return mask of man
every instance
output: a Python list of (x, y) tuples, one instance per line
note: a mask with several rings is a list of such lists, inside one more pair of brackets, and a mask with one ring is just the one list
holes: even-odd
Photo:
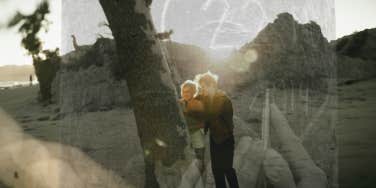
[(194, 98), (197, 93), (197, 84), (190, 80), (186, 80), (181, 86), (181, 94), (182, 98), (180, 100), (189, 131), (191, 140), (191, 145), (195, 152), (196, 157), (199, 161), (199, 168), (202, 173), (204, 169), (204, 145), (205, 147), (204, 139), (204, 135), (202, 130), (203, 126), (203, 121), (200, 121), (199, 115), (203, 113), (204, 108), (202, 102)]
[(195, 79), (198, 83), (200, 87), (200, 94), (195, 98), (203, 102), (204, 108), (205, 129), (210, 131), (210, 149), (212, 170), (215, 180), (216, 188), (226, 188), (225, 178), (226, 178), (231, 188), (237, 188), (239, 187), (236, 173), (233, 167), (234, 147), (234, 141), (233, 130), (234, 126), (233, 121), (233, 110), (231, 101), (225, 93), (217, 88), (217, 76), (209, 72), (203, 74), (197, 75)]
[(29, 85), (32, 86), (32, 82), (33, 80), (31, 73), (29, 76)]

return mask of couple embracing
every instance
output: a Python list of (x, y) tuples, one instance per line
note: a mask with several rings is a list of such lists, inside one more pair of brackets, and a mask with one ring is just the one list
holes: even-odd
[(196, 157), (201, 163), (201, 169), (203, 172), (204, 164), (204, 156), (205, 148), (204, 137), (208, 131), (209, 132), (210, 142), (210, 153), (212, 169), (215, 181), (216, 188), (226, 188), (226, 184), (225, 179), (227, 179), (228, 183), (231, 188), (239, 188), (236, 173), (233, 167), (234, 147), (234, 141), (233, 130), (234, 126), (233, 121), (233, 110), (231, 101), (225, 93), (218, 88), (218, 76), (207, 71), (207, 73), (196, 75), (195, 81), (186, 80), (181, 86), (181, 93), (182, 97), (180, 101), (188, 127), (191, 139), (191, 144), (195, 151)]

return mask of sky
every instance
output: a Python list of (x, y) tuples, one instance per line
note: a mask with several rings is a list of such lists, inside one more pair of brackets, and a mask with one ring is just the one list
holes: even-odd
[[(37, 5), (42, 0), (0, 0), (0, 26), (3, 28), (0, 28), (0, 66), (4, 65), (13, 64), (20, 65), (27, 64), (32, 65), (32, 59), (27, 55), (25, 50), (21, 47), (21, 37), (16, 28), (10, 29), (3, 29), (4, 25), (10, 20), (17, 10), (25, 14), (31, 14), (35, 9)], [(50, 9), (51, 13), (47, 17), (52, 23), (49, 29), (48, 33), (40, 32), (40, 36), (43, 42), (44, 49), (54, 49), (60, 46), (61, 14), (61, 0), (50, 0)]]
[[(336, 38), (369, 28), (376, 28), (376, 0), (335, 0), (336, 26)], [(15, 29), (0, 29), (0, 66), (10, 64), (22, 65), (23, 64), (32, 64), (31, 58), (26, 53), (23, 49), (20, 44), (21, 39), (20, 36)], [(44, 42), (44, 48), (49, 49), (59, 47), (61, 46), (61, 0), (50, 0), (51, 8), (51, 14), (47, 17), (52, 23), (48, 33), (41, 33), (40, 36)], [(0, 0), (0, 25), (4, 25), (8, 21), (17, 9), (24, 13), (31, 13), (35, 8), (37, 3), (42, 0)]]
[(368, 28), (376, 28), (376, 0), (336, 0), (335, 4), (336, 18), (336, 37), (338, 38), (347, 35), (351, 34), (357, 31), (361, 31)]

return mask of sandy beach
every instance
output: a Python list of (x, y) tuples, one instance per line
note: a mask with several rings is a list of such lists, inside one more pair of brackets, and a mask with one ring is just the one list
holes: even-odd
[[(130, 165), (123, 162), (128, 160), (133, 163), (141, 163), (142, 157), (132, 158), (128, 151), (136, 151), (138, 143), (128, 143), (124, 141), (134, 140), (138, 141), (131, 132), (136, 130), (135, 125), (121, 126), (127, 123), (129, 118), (133, 118), (133, 112), (129, 109), (113, 109), (105, 111), (94, 112), (90, 112), (80, 115), (75, 118), (58, 117), (59, 108), (55, 105), (43, 106), (37, 102), (36, 98), (38, 90), (37, 86), (8, 89), (0, 91), (0, 105), (10, 116), (16, 120), (25, 133), (31, 135), (40, 140), (47, 141), (57, 142), (78, 147), (85, 153), (96, 161), (109, 161), (102, 165), (118, 174), (123, 174), (134, 173), (139, 175), (129, 176), (135, 178), (127, 180), (134, 185), (139, 185), (142, 181), (139, 176), (142, 172), (130, 172)], [(338, 139), (339, 149), (339, 180), (341, 188), (354, 187), (365, 187), (375, 183), (374, 176), (376, 173), (376, 163), (373, 162), (376, 156), (376, 151), (374, 147), (376, 143), (376, 128), (374, 123), (376, 119), (376, 79), (365, 81), (342, 86), (338, 87), (338, 117), (336, 134)], [(97, 124), (98, 120), (102, 121), (107, 118), (108, 122), (106, 125)], [(79, 122), (81, 126), (73, 128)], [(110, 160), (100, 160), (108, 157)], [(362, 182), (361, 186), (358, 182)]]
[[(122, 176), (127, 176), (124, 181), (128, 182), (132, 185), (139, 187), (143, 182), (143, 163), (140, 145), (136, 132), (136, 125), (134, 124), (133, 113), (130, 109), (113, 109), (108, 111), (90, 112), (83, 114), (72, 114), (66, 117), (59, 117), (59, 108), (55, 105), (44, 106), (37, 102), (36, 97), (39, 89), (37, 85), (30, 87), (22, 87), (3, 90), (0, 91), (0, 107), (12, 118), (17, 122), (16, 129), (21, 129), (25, 134), (24, 138), (31, 134), (33, 140), (37, 142), (41, 141), (41, 148), (47, 148), (47, 157), (60, 156), (57, 158), (64, 158), (63, 162), (66, 162), (73, 167), (75, 172), (78, 172), (96, 177), (102, 177), (102, 185), (98, 184), (90, 187), (104, 187), (108, 186), (115, 181), (117, 186), (122, 184), (116, 181)], [(70, 160), (78, 160), (77, 156), (84, 156), (83, 162), (91, 164), (75, 164)], [(4, 165), (5, 160), (0, 158), (0, 165)], [(64, 172), (59, 174), (64, 175), (65, 168), (56, 172)], [(18, 142), (20, 140), (9, 138), (13, 142)], [(25, 156), (30, 155), (30, 151), (25, 151)], [(1, 127), (8, 126), (6, 122), (2, 125), (0, 121)], [(57, 146), (49, 147), (49, 145), (57, 143)], [(5, 173), (13, 174), (13, 170)], [(68, 147), (73, 146), (74, 152)], [(55, 147), (62, 148), (64, 149), (56, 149)], [(141, 168), (141, 172), (136, 170)], [(7, 143), (7, 140), (1, 142)], [(98, 169), (93, 171), (92, 168)], [(80, 187), (76, 183), (76, 187)]]

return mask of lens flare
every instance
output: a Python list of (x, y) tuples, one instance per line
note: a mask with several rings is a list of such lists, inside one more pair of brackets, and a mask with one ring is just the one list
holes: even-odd
[(244, 53), (243, 58), (245, 62), (250, 64), (256, 61), (258, 57), (258, 55), (256, 51), (257, 50), (252, 49), (248, 49), (250, 50), (247, 50), (245, 54)]
[(247, 72), (249, 69), (251, 64), (257, 61), (258, 57), (258, 54), (256, 50), (254, 49), (248, 49), (247, 51), (243, 53), (239, 52), (235, 53), (232, 58), (231, 61), (231, 65), (232, 69), (238, 72)]

